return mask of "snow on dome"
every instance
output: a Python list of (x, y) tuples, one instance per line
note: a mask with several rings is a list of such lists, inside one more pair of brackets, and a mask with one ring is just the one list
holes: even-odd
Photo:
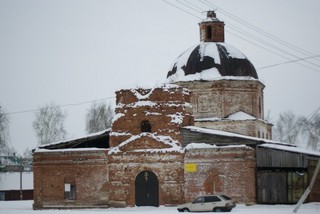
[(254, 67), (251, 62), (247, 59), (245, 55), (237, 49), (231, 45), (225, 43), (205, 42), (200, 42), (200, 44), (192, 47), (180, 55), (171, 66), (170, 70), (167, 75), (167, 82), (172, 83), (182, 81), (205, 80), (213, 80), (228, 76), (235, 77), (247, 77), (251, 78), (258, 79), (257, 73)]

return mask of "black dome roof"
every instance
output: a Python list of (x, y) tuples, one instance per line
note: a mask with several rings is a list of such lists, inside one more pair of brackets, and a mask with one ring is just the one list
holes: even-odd
[(258, 79), (257, 73), (254, 67), (250, 61), (239, 50), (234, 47), (230, 45), (225, 43), (206, 42), (202, 42), (195, 47), (189, 49), (180, 55), (175, 61), (171, 67), (167, 75), (167, 80), (170, 82), (189, 81), (198, 80), (211, 80), (227, 76), (236, 77), (250, 77)]

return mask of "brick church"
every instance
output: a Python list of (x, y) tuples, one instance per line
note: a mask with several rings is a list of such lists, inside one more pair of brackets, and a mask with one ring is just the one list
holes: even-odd
[[(167, 82), (160, 87), (124, 89), (116, 92), (116, 108), (111, 129), (76, 139), (49, 144), (36, 149), (33, 155), (34, 183), (34, 209), (62, 208), (111, 207), (175, 205), (188, 201), (201, 194), (225, 193), (240, 203), (293, 203), (297, 202), (309, 183), (320, 153), (303, 151), (294, 146), (272, 140), (272, 125), (264, 120), (264, 102), (263, 91), (265, 86), (259, 81), (257, 73), (251, 62), (236, 48), (224, 42), (224, 23), (217, 19), (214, 11), (208, 11), (206, 20), (199, 23), (200, 31), (200, 43), (184, 52), (175, 60), (167, 74)], [(318, 175), (315, 188), (309, 195), (308, 201), (320, 201), (320, 179)]]

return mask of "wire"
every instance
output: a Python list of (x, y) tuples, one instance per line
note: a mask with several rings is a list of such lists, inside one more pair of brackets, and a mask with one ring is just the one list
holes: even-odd
[(188, 11), (181, 8), (171, 3), (166, 0), (164, 0), (162, 1), (182, 11), (188, 14), (197, 18), (201, 20), (201, 17), (195, 15), (189, 12)]
[[(107, 98), (98, 99), (94, 100), (86, 101), (75, 103), (66, 104), (53, 106), (49, 108), (61, 107), (76, 106), (77, 106), (89, 103), (91, 103), (104, 100), (113, 99), (116, 97), (105, 97)], [(9, 115), (18, 114), (34, 112), (40, 111), (40, 110), (44, 108), (39, 108), (37, 109), (25, 110), (13, 112), (5, 113), (5, 115)]]
[[(276, 45), (266, 41), (266, 40), (258, 37), (232, 24), (228, 23), (227, 27), (254, 40), (259, 42), (261, 45), (260, 45), (242, 37), (237, 34), (226, 31), (243, 40), (250, 43), (267, 51), (274, 54), (286, 59), (290, 60), (290, 62), (295, 62), (300, 65), (313, 71), (320, 72), (320, 71), (303, 63), (307, 63), (311, 65), (319, 68), (320, 65), (314, 63), (306, 60), (300, 62), (302, 58)], [(201, 3), (207, 6), (216, 8), (224, 14), (229, 17), (238, 22), (270, 39), (274, 40), (278, 42), (286, 47), (292, 48), (290, 42), (289, 45), (283, 43), (288, 43), (268, 33), (249, 23), (231, 14), (224, 10), (217, 7), (206, 0), (200, 0)], [(187, 0), (181, 1), (183, 0), (176, 0), (176, 2), (196, 12), (201, 14), (200, 10), (203, 9), (191, 3)], [(194, 15), (178, 6), (163, 0), (167, 3), (182, 11), (199, 18), (199, 17)], [(276, 52), (262, 46), (264, 45), (273, 49), (277, 51)], [(314, 58), (313, 55), (307, 55), (308, 57), (306, 59)], [(281, 52), (291, 57), (289, 57), (279, 54)], [(303, 51), (298, 51), (301, 53)], [(294, 48), (295, 50), (298, 48)]]
[(316, 56), (307, 57), (305, 58), (301, 58), (296, 60), (292, 60), (288, 61), (275, 64), (262, 67), (256, 69), (259, 70), (260, 70), (268, 68), (277, 66), (281, 65), (295, 62), (300, 61), (302, 61), (308, 59), (320, 57), (320, 55), (316, 55)]
[(290, 43), (271, 34), (270, 33), (263, 30), (244, 20), (238, 17), (237, 17), (230, 13), (218, 7), (207, 0), (200, 0), (200, 2), (210, 7), (215, 7), (217, 10), (218, 8), (220, 12), (234, 20), (242, 24), (259, 33), (262, 35), (279, 43), (294, 50), (304, 54), (305, 55), (311, 56), (316, 55), (312, 53), (296, 46)]

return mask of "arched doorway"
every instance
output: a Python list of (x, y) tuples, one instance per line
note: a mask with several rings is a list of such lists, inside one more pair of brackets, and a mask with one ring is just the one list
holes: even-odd
[(152, 172), (150, 171), (141, 171), (137, 176), (135, 180), (135, 200), (136, 206), (159, 206), (159, 185), (157, 176)]

